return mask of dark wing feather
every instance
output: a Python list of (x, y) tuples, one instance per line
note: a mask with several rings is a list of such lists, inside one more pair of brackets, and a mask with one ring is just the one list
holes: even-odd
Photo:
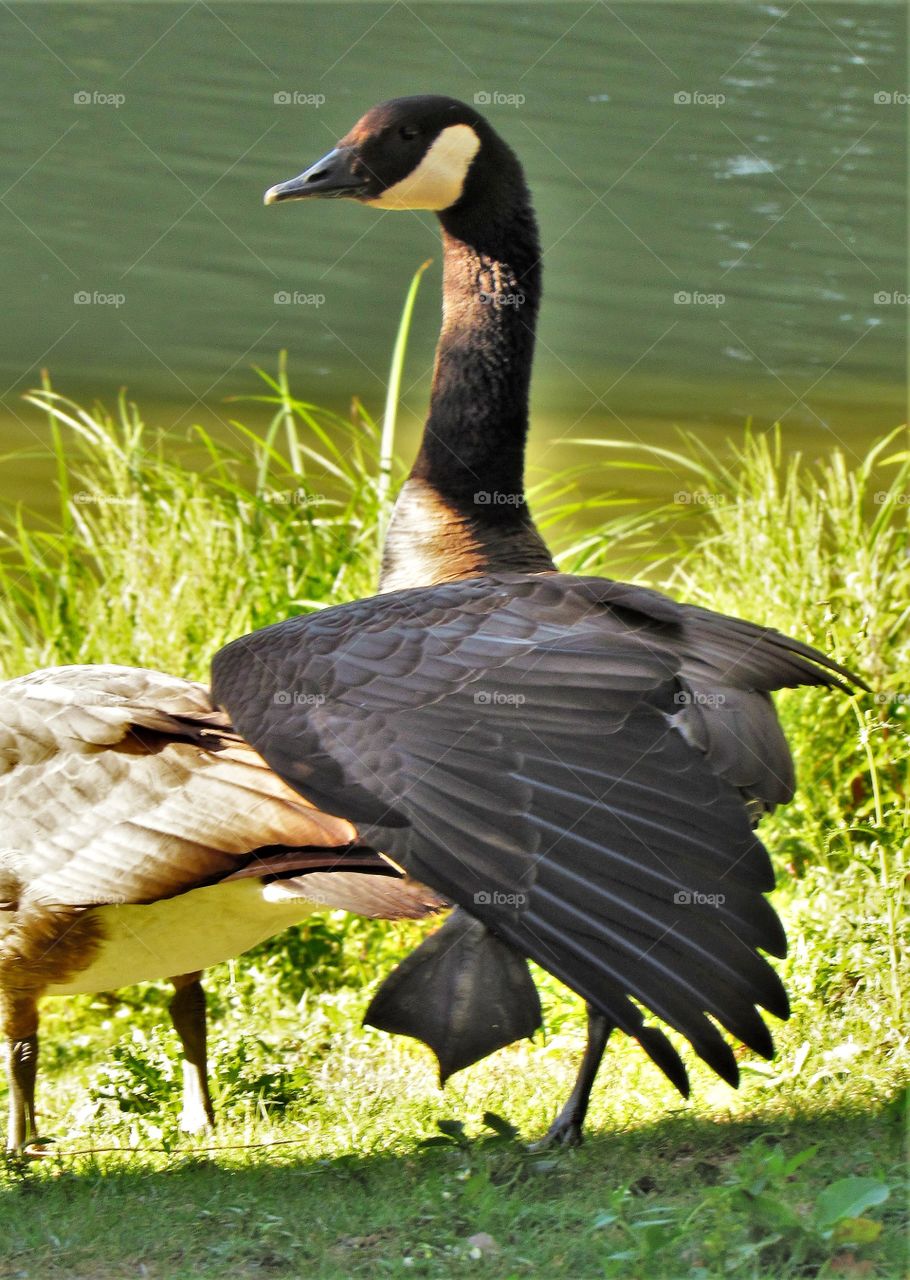
[(819, 685), (849, 691), (845, 681), (865, 687), (864, 683), (844, 667), (805, 644), (773, 630), (686, 605), (680, 645), (682, 678), (690, 695), (679, 720), (701, 742), (714, 769), (765, 809), (790, 801), (796, 787), (791, 755), (769, 696), (771, 690), (802, 685)]
[[(351, 817), (368, 840), (582, 994), (614, 1023), (634, 1036), (681, 1088), (686, 1074), (665, 1036), (642, 1021), (641, 1005), (687, 1037), (701, 1056), (725, 1079), (736, 1081), (736, 1062), (715, 1021), (761, 1054), (770, 1054), (772, 1042), (755, 1006), (787, 1016), (782, 984), (758, 950), (781, 955), (785, 945), (780, 923), (762, 895), (774, 885), (770, 860), (752, 830), (740, 790), (750, 779), (749, 758), (764, 738), (786, 753), (782, 737), (769, 739), (767, 689), (795, 683), (840, 684), (832, 672), (849, 675), (816, 651), (760, 627), (674, 604), (653, 592), (600, 580), (554, 575), (506, 575), (392, 594), (270, 627), (223, 649), (214, 662), (214, 695), (275, 769), (322, 809)], [(740, 692), (739, 725), (687, 697), (696, 685)], [(746, 695), (759, 699), (764, 719), (749, 742), (752, 715)], [(776, 794), (787, 787), (787, 776), (755, 783)], [(282, 687), (307, 696), (282, 704), (273, 695)]]

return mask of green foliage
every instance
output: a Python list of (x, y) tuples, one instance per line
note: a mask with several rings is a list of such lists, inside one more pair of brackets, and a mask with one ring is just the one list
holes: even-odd
[[(78, 1122), (93, 1129), (117, 1126), (118, 1114), (130, 1116), (133, 1135), (147, 1141), (160, 1138), (166, 1129), (173, 1141), (177, 1136), (176, 1117), (180, 1107), (181, 1077), (174, 1054), (173, 1033), (160, 1024), (146, 1028), (135, 1024), (108, 1048), (104, 1061), (93, 1068), (88, 1077), (88, 1106), (79, 1109)], [(209, 1041), (209, 1058), (216, 1094), (239, 1116), (251, 1110), (263, 1115), (307, 1100), (308, 1074), (305, 1066), (293, 1067), (293, 1057), (300, 1054), (300, 1040), (290, 1036), (280, 1040), (252, 1032), (247, 1026), (232, 1025), (230, 1036), (223, 1029)]]
[[(722, 1164), (709, 1164), (701, 1170), (702, 1181), (717, 1180), (703, 1189), (695, 1207), (666, 1205), (641, 1207), (641, 1195), (626, 1187), (614, 1192), (609, 1210), (598, 1215), (591, 1225), (617, 1247), (605, 1255), (605, 1276), (628, 1276), (630, 1267), (643, 1267), (646, 1275), (676, 1275), (696, 1278), (725, 1274), (748, 1275), (814, 1274), (846, 1245), (855, 1247), (873, 1243), (881, 1233), (881, 1222), (859, 1216), (889, 1199), (893, 1186), (874, 1178), (845, 1177), (825, 1186), (814, 1200), (805, 1185), (805, 1166), (817, 1157), (817, 1145), (789, 1155), (780, 1145), (759, 1141), (748, 1145), (726, 1170)], [(688, 1228), (698, 1222), (698, 1236), (693, 1238)]]
[(41, 520), (16, 508), (0, 524), (0, 671), (9, 676), (48, 663), (119, 661), (204, 678), (212, 652), (230, 638), (298, 610), (370, 593), (378, 566), (376, 461), (379, 432), (365, 410), (356, 402), (347, 420), (291, 396), (282, 364), (276, 379), (260, 370), (268, 392), (252, 398), (273, 413), (268, 427), (259, 433), (235, 421), (233, 425), (244, 447), (216, 439), (198, 426), (190, 440), (147, 428), (134, 406), (121, 399), (116, 416), (84, 410), (46, 387), (29, 398), (48, 415), (57, 473), (58, 511)]

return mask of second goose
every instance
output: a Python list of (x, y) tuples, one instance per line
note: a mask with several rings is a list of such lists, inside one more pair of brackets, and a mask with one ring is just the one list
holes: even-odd
[(7, 1042), (10, 1116), (7, 1147), (16, 1151), (37, 1140), (35, 1091), (38, 1062), (39, 1001), (45, 996), (110, 990), (142, 981), (170, 978), (177, 989), (169, 1009), (184, 1050), (183, 1128), (197, 1132), (214, 1120), (207, 1079), (205, 998), (199, 971), (237, 955), (328, 905), (383, 918), (422, 916), (442, 905), (436, 895), (403, 879), (372, 851), (352, 846), (353, 825), (317, 811), (270, 771), (196, 683), (145, 669), (102, 665), (47, 668), (0, 684), (0, 1029)]

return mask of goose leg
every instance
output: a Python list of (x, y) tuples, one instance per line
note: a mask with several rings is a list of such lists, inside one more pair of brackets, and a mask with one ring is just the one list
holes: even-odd
[(586, 1046), (574, 1088), (567, 1102), (551, 1126), (540, 1145), (557, 1145), (574, 1146), (582, 1142), (582, 1129), (588, 1106), (591, 1092), (613, 1025), (592, 1006), (587, 1005), (588, 1021)]
[(214, 1112), (207, 1083), (207, 1042), (205, 993), (200, 980), (201, 972), (170, 978), (176, 992), (169, 1005), (170, 1016), (183, 1046), (183, 1100), (180, 1121), (181, 1130), (196, 1134), (214, 1125)]
[(20, 1151), (37, 1136), (35, 1117), (35, 1090), (38, 1061), (38, 1021), (37, 998), (30, 993), (4, 997), (3, 1003), (3, 1031), (7, 1040), (8, 1051), (9, 1119), (7, 1150), (11, 1152)]

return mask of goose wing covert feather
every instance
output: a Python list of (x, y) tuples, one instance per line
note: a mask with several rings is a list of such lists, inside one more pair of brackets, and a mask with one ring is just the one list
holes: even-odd
[(713, 628), (714, 657), (694, 674), (766, 700), (768, 689), (791, 683), (834, 683), (821, 655), (767, 630), (676, 604), (654, 593), (602, 580), (553, 575), (504, 575), (391, 594), (281, 623), (235, 642), (215, 656), (213, 689), (239, 728), (281, 776), (325, 812), (343, 814), (358, 824), (360, 838), (387, 852), (413, 876), (462, 906), (519, 950), (566, 982), (644, 1046), (681, 1089), (687, 1087), (682, 1064), (661, 1031), (644, 1025), (640, 1005), (683, 1034), (721, 1076), (735, 1082), (736, 1062), (715, 1021), (762, 1055), (771, 1053), (771, 1039), (755, 1005), (786, 1017), (787, 1002), (780, 980), (759, 952), (784, 955), (784, 931), (764, 895), (774, 884), (768, 853), (753, 832), (740, 789), (722, 774), (739, 766), (725, 732), (719, 767), (713, 765), (711, 733), (704, 730), (705, 708), (686, 693), (691, 628)]

